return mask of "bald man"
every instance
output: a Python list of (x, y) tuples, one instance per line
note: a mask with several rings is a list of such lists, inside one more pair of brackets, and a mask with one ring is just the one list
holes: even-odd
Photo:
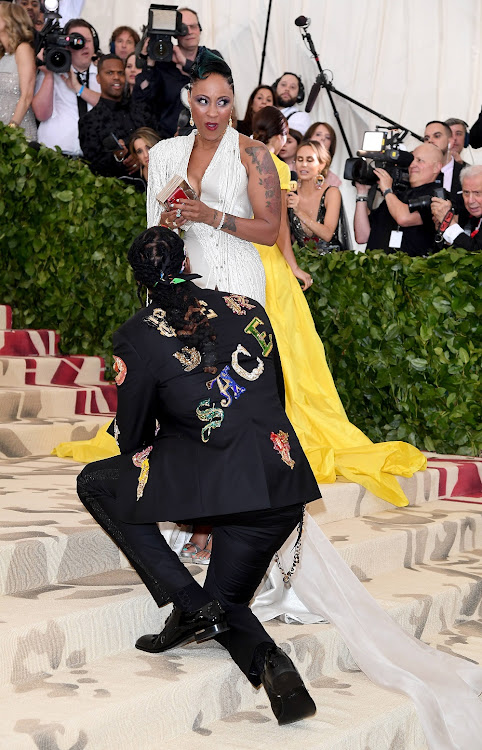
[(441, 150), (436, 146), (426, 143), (419, 146), (412, 152), (413, 160), (409, 167), (409, 179), (410, 187), (399, 198), (393, 191), (393, 179), (386, 170), (379, 168), (374, 169), (380, 191), (385, 199), (378, 208), (370, 212), (366, 200), (370, 186), (357, 183), (357, 198), (354, 224), (355, 238), (358, 243), (367, 243), (367, 249), (383, 249), (386, 253), (401, 250), (411, 256), (427, 255), (434, 250), (435, 229), (429, 204), (426, 208), (410, 212), (408, 203), (422, 196), (432, 196), (436, 187), (442, 187), (435, 181), (442, 168), (443, 156)]

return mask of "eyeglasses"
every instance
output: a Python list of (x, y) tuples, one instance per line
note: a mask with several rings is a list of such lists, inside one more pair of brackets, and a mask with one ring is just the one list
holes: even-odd
[(195, 31), (199, 29), (199, 24), (197, 23), (193, 24), (185, 24), (185, 25), (189, 31)]

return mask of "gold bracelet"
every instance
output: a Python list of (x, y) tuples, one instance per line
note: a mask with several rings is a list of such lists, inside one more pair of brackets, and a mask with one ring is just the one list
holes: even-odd
[(17, 123), (13, 120), (12, 120), (8, 123), (8, 127), (14, 128), (18, 128), (20, 127), (18, 123)]

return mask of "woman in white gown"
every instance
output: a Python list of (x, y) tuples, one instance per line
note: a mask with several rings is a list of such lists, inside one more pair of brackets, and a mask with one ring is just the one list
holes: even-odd
[[(202, 121), (202, 131), (161, 142), (150, 151), (147, 211), (149, 227), (159, 223), (185, 230), (185, 244), (193, 272), (201, 274), (200, 286), (220, 289), (251, 297), (264, 304), (264, 271), (260, 258), (251, 241), (274, 245), (279, 225), (272, 221), (275, 211), (279, 212), (279, 197), (273, 183), (273, 163), (268, 151), (266, 161), (258, 143), (245, 139), (227, 125), (233, 102), (232, 83), (221, 60), (212, 67), (207, 60), (206, 77), (197, 71), (203, 83), (201, 101), (196, 101), (197, 125)], [(293, 611), (299, 621), (314, 622), (326, 619), (338, 628), (359, 667), (375, 682), (387, 688), (405, 693), (414, 700), (431, 750), (482, 750), (482, 705), (477, 696), (482, 690), (482, 670), (475, 664), (435, 651), (407, 634), (381, 609), (341, 558), (311, 517), (307, 514), (299, 564), (291, 580), (293, 588), (285, 588), (282, 575), (276, 564), (272, 565), (267, 585), (258, 591), (252, 610), (263, 620)], [(162, 213), (156, 197), (159, 191), (176, 174), (188, 182), (202, 200), (185, 200), (179, 209)], [(285, 571), (290, 567), (294, 540), (291, 536), (279, 553)], [(177, 532), (163, 531), (175, 549), (186, 540), (181, 535), (175, 544)], [(220, 75), (227, 84), (219, 97)], [(213, 131), (207, 127), (211, 121), (218, 123)], [(198, 89), (193, 86), (192, 97), (196, 97)]]

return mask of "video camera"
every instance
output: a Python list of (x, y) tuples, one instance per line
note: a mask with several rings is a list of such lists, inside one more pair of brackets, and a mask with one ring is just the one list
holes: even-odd
[[(45, 14), (46, 22), (43, 28), (38, 34), (35, 48), (36, 62), (37, 66), (45, 65), (47, 69), (55, 73), (64, 73), (70, 71), (72, 59), (71, 54), (71, 50), (81, 50), (85, 45), (85, 38), (79, 33), (73, 32), (65, 35), (63, 28), (60, 28), (58, 8), (59, 4), (57, 0), (46, 0), (45, 5)], [(42, 61), (37, 56), (42, 49), (44, 49), (44, 57)]]
[(345, 161), (344, 178), (366, 185), (372, 185), (377, 184), (378, 180), (374, 172), (374, 168), (383, 168), (392, 176), (394, 188), (408, 188), (408, 167), (413, 160), (412, 154), (399, 148), (400, 144), (407, 135), (407, 130), (402, 131), (377, 127), (376, 131), (366, 131), (361, 150), (357, 151), (357, 157), (349, 158)]
[(177, 10), (178, 6), (168, 5), (152, 4), (149, 7), (148, 18), (148, 23), (143, 32), (143, 36), (136, 49), (136, 54), (140, 56), (146, 38), (149, 39), (147, 50), (148, 57), (155, 61), (164, 62), (168, 62), (172, 61), (173, 46), (172, 37), (177, 38), (187, 35), (188, 29), (186, 25), (182, 23), (182, 16), (181, 12)]

